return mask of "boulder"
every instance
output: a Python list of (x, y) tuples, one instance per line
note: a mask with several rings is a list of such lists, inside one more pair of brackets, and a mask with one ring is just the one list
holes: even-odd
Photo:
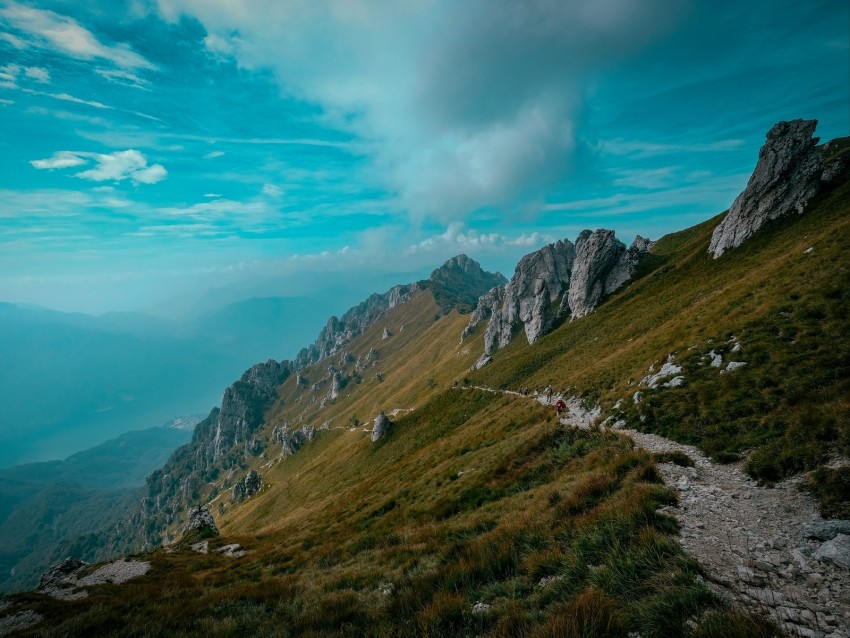
[(816, 559), (830, 562), (846, 569), (850, 569), (850, 535), (838, 533), (834, 538), (823, 543), (813, 555)]
[(804, 535), (809, 538), (825, 541), (831, 540), (839, 534), (850, 535), (850, 520), (825, 520), (811, 523), (805, 526), (804, 531)]
[(765, 143), (760, 150), (758, 161), (745, 189), (736, 198), (728, 214), (714, 231), (708, 251), (717, 259), (728, 250), (738, 246), (758, 231), (770, 221), (791, 213), (802, 213), (808, 203), (820, 190), (824, 166), (823, 154), (817, 146), (818, 138), (813, 137), (818, 120), (797, 120), (776, 123), (767, 134)]
[(219, 532), (209, 509), (201, 505), (188, 510), (188, 520), (182, 531), (184, 538), (189, 535), (196, 539), (208, 538), (214, 536), (218, 536)]
[(384, 436), (391, 423), (389, 419), (383, 411), (375, 418), (370, 441), (375, 442)]

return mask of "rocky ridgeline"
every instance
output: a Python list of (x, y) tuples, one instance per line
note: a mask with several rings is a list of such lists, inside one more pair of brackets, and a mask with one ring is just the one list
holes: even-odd
[(834, 152), (843, 144), (839, 139), (818, 147), (819, 138), (813, 137), (818, 120), (796, 120), (777, 123), (767, 134), (765, 143), (760, 150), (757, 165), (745, 189), (735, 200), (727, 215), (714, 231), (708, 251), (716, 258), (728, 250), (738, 246), (757, 232), (770, 221), (792, 213), (803, 213), (808, 203), (827, 185), (833, 182), (847, 167), (846, 155)]
[(351, 308), (340, 317), (332, 316), (320, 333), (315, 343), (301, 350), (295, 359), (295, 367), (299, 370), (340, 352), (351, 341), (397, 306), (409, 300), (418, 289), (414, 284), (396, 286), (383, 294), (373, 294), (363, 302)]
[[(478, 263), (461, 254), (433, 271), (429, 279), (415, 284), (396, 286), (383, 294), (374, 294), (339, 317), (331, 316), (314, 344), (302, 350), (294, 362), (272, 360), (253, 366), (224, 392), (221, 404), (196, 426), (191, 442), (176, 451), (162, 469), (153, 472), (147, 479), (145, 494), (137, 508), (115, 533), (126, 541), (128, 535), (137, 540), (130, 545), (149, 550), (167, 539), (166, 528), (180, 521), (184, 511), (203, 494), (207, 484), (216, 483), (228, 488), (233, 484), (232, 499), (239, 501), (249, 496), (254, 486), (243, 482), (229, 483), (241, 460), (262, 455), (269, 444), (280, 445), (280, 458), (294, 453), (315, 436), (315, 429), (308, 425), (291, 432), (284, 428), (275, 429), (268, 444), (267, 436), (257, 436), (264, 423), (264, 413), (277, 397), (277, 389), (291, 374), (296, 374), (298, 387), (309, 387), (313, 393), (324, 393), (320, 400), (324, 404), (335, 400), (355, 375), (375, 365), (380, 354), (374, 349), (357, 358), (345, 349), (347, 344), (371, 326), (385, 318), (389, 311), (411, 299), (418, 291), (430, 288), (443, 309), (466, 304), (471, 307), (481, 294), (494, 285), (505, 281), (501, 275), (483, 271)], [(325, 370), (327, 374), (311, 385), (303, 373), (309, 365), (334, 357)], [(224, 481), (218, 476), (223, 472), (228, 472)]]
[(208, 417), (196, 426), (191, 442), (176, 450), (163, 467), (153, 472), (146, 480), (145, 493), (138, 507), (117, 533), (134, 535), (142, 549), (150, 549), (162, 543), (166, 527), (179, 520), (180, 513), (199, 497), (199, 492), (217, 472), (218, 467), (224, 463), (230, 466), (236, 465), (239, 458), (260, 454), (265, 444), (255, 436), (264, 421), (264, 412), (276, 396), (277, 389), (293, 372), (291, 362), (270, 360), (265, 363), (253, 366), (244, 373), (241, 378), (225, 390), (220, 408), (213, 409)]
[(523, 257), (518, 264), (511, 280), (504, 286), (492, 289), (480, 298), (462, 338), (466, 337), (483, 321), (489, 319), (485, 334), (485, 350), (476, 367), (489, 362), (494, 351), (509, 344), (517, 328), (522, 327), (530, 344), (549, 332), (562, 320), (568, 317), (578, 318), (591, 313), (605, 296), (612, 293), (633, 277), (640, 260), (653, 244), (639, 235), (629, 249), (617, 239), (613, 231), (600, 229), (593, 232), (586, 230), (579, 235), (574, 244), (568, 240), (557, 241)]

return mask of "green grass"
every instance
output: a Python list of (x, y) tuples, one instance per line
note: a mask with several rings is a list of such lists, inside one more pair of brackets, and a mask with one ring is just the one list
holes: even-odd
[[(363, 437), (353, 442), (342, 436), (320, 438), (308, 454), (322, 459), (322, 467), (299, 466), (303, 481), (290, 483), (277, 497), (267, 528), (210, 540), (210, 555), (153, 553), (150, 573), (118, 587), (97, 587), (85, 601), (59, 602), (31, 594), (16, 599), (19, 605), (33, 607), (50, 619), (24, 636), (183, 636), (460, 636), (606, 636), (638, 631), (645, 636), (684, 635), (687, 621), (728, 612), (724, 603), (702, 586), (699, 568), (672, 538), (676, 522), (656, 510), (675, 498), (660, 482), (653, 455), (634, 449), (630, 439), (594, 430), (582, 431), (551, 423), (549, 411), (524, 400), (470, 390), (444, 390), (411, 415), (398, 419), (388, 438), (373, 446)], [(225, 542), (241, 542), (250, 552), (244, 559), (228, 559), (213, 552)], [(311, 500), (316, 490), (338, 489), (335, 509)], [(488, 614), (472, 615), (472, 606), (480, 600), (493, 606)]]
[[(715, 260), (705, 251), (718, 218), (659, 240), (639, 279), (608, 300), (593, 315), (565, 324), (530, 347), (520, 337), (497, 355), (495, 363), (469, 376), (472, 383), (507, 388), (547, 385), (600, 402), (606, 415), (625, 420), (628, 426), (698, 446), (719, 462), (746, 459), (745, 470), (765, 484), (819, 468), (831, 455), (850, 456), (850, 276), (846, 258), (850, 251), (850, 184), (846, 183), (816, 200), (807, 214), (776, 221), (738, 248)], [(637, 385), (652, 364), (657, 367), (673, 352), (686, 380), (682, 387), (649, 389)], [(710, 350), (723, 355), (724, 364), (734, 359), (747, 364), (727, 375), (707, 364)], [(827, 512), (826, 500), (837, 498), (828, 481), (816, 493)], [(733, 335), (741, 344), (741, 351), (732, 353)], [(636, 406), (631, 396), (640, 389), (643, 398)]]

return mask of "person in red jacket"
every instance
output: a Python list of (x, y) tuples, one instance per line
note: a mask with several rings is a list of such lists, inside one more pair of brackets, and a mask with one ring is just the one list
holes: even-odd
[(558, 399), (555, 405), (556, 411), (559, 416), (567, 412), (567, 405), (563, 399)]

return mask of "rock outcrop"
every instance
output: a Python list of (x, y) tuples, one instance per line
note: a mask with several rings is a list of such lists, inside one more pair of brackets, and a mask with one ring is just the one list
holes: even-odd
[(51, 566), (41, 577), (38, 584), (37, 591), (44, 593), (53, 597), (66, 599), (70, 597), (82, 597), (73, 595), (76, 588), (71, 582), (78, 571), (88, 565), (85, 562), (71, 557), (65, 559)]
[(315, 438), (316, 432), (315, 428), (309, 424), (304, 426), (291, 432), (287, 432), (286, 427), (278, 427), (273, 430), (273, 440), (281, 445), (280, 457), (284, 458), (290, 456), (299, 450), (306, 442), (311, 441)]
[(843, 157), (832, 158), (830, 145), (816, 146), (819, 139), (813, 136), (818, 120), (798, 120), (778, 122), (767, 134), (765, 143), (760, 150), (758, 161), (745, 189), (735, 200), (727, 215), (714, 231), (708, 251), (716, 258), (728, 250), (738, 246), (758, 231), (770, 221), (792, 213), (803, 213), (808, 203), (821, 189), (823, 185), (832, 181), (846, 168)]
[(613, 293), (633, 276), (642, 257), (651, 248), (652, 242), (638, 236), (630, 249), (616, 239), (613, 231), (600, 229), (593, 232), (586, 230), (581, 233), (574, 244), (568, 240), (557, 241), (523, 257), (518, 264), (511, 280), (506, 286), (494, 288), (481, 297), (461, 338), (469, 335), (484, 320), (489, 319), (484, 338), (485, 351), (477, 366), (483, 365), (496, 350), (507, 345), (521, 327), (530, 344), (549, 332), (562, 320), (568, 317), (578, 318), (592, 312), (604, 296)]
[(88, 563), (72, 558), (66, 558), (48, 569), (41, 577), (37, 591), (58, 599), (67, 600), (74, 600), (87, 597), (89, 592), (84, 588), (98, 585), (109, 584), (121, 584), (129, 580), (145, 574), (150, 570), (150, 563), (146, 561), (128, 559), (124, 558), (102, 565), (90, 573), (83, 575), (84, 568), (88, 567)]
[(371, 435), (371, 441), (375, 442), (384, 436), (391, 423), (389, 419), (383, 411), (375, 418)]
[(249, 498), (259, 492), (262, 487), (262, 477), (254, 470), (250, 470), (243, 481), (239, 482), (233, 487), (232, 494), (232, 502), (237, 502)]
[[(582, 317), (593, 311), (603, 297), (616, 291), (633, 276), (642, 255), (646, 253), (650, 242), (638, 235), (629, 250), (615, 236), (614, 231), (600, 229), (594, 232), (583, 231), (576, 242), (576, 254), (573, 273), (570, 282), (568, 301), (568, 308), (573, 317)], [(562, 308), (560, 312), (564, 313), (567, 308)]]
[(218, 536), (219, 532), (211, 513), (206, 507), (199, 505), (197, 507), (191, 508), (188, 513), (188, 520), (182, 531), (184, 537), (188, 534), (195, 532), (193, 535), (199, 538), (208, 538), (214, 536)]
[(270, 360), (265, 363), (254, 365), (243, 374), (241, 378), (225, 390), (220, 409), (213, 413), (196, 427), (191, 444), (195, 447), (195, 470), (204, 470), (218, 459), (231, 452), (235, 448), (243, 446), (245, 455), (251, 455), (250, 443), (253, 433), (262, 425), (264, 411), (275, 397), (277, 388), (292, 372), (291, 362)]

